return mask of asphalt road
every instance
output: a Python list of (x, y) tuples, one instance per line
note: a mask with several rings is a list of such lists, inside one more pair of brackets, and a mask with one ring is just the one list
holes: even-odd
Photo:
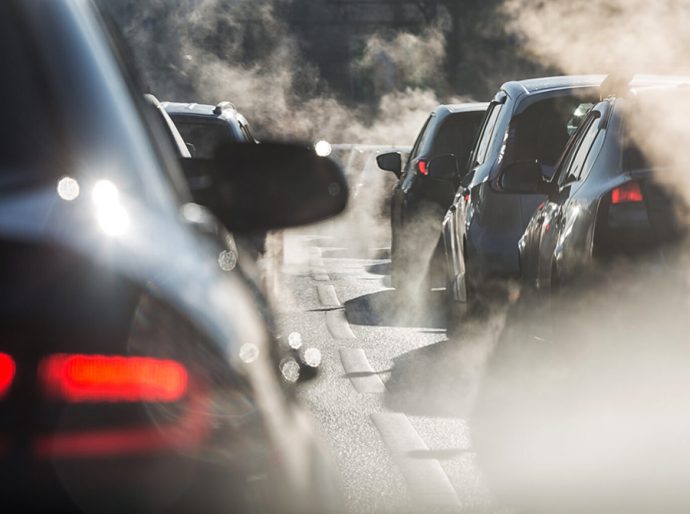
[(496, 512), (477, 465), (467, 420), (476, 384), (474, 378), (491, 344), (491, 336), (485, 327), (464, 341), (448, 341), (444, 328), (443, 291), (431, 291), (427, 297), (412, 301), (399, 299), (389, 285), (390, 252), (385, 227), (371, 227), (366, 236), (354, 237), (345, 221), (284, 234), (283, 275), (277, 292), (280, 330), (284, 337), (299, 332), (305, 345), (317, 347), (324, 355), (319, 378), (300, 386), (300, 396), (316, 421), (332, 453), (345, 493), (344, 512)]

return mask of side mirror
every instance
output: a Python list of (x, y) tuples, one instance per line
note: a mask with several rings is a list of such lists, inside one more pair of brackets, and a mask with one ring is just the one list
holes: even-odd
[(263, 142), (259, 144), (251, 143), (232, 143), (220, 146), (213, 159), (194, 158), (180, 160), (195, 201), (209, 208), (231, 232), (248, 232), (287, 228), (321, 221), (342, 212), (347, 205), (348, 187), (343, 173), (338, 165), (328, 158), (320, 157), (309, 147), (290, 144)]
[(391, 152), (378, 155), (376, 159), (378, 165), (381, 169), (386, 171), (390, 171), (394, 173), (399, 180), (402, 174), (402, 158), (400, 152)]
[(185, 143), (186, 146), (192, 158), (196, 156), (196, 148), (194, 144), (190, 143)]
[(442, 180), (457, 180), (460, 176), (458, 164), (456, 156), (453, 154), (444, 154), (442, 155), (431, 158), (428, 163), (428, 167), (429, 177)]
[(506, 193), (531, 194), (542, 194), (547, 192), (551, 183), (545, 181), (543, 175), (542, 166), (536, 161), (518, 161), (507, 165), (501, 171), (498, 177), (497, 183), (499, 191)]

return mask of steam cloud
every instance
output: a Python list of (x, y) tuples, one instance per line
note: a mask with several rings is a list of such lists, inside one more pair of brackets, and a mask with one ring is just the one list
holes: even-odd
[(317, 69), (303, 58), (298, 39), (282, 19), (291, 1), (219, 0), (188, 0), (174, 4), (162, 1), (101, 0), (117, 19), (135, 52), (137, 60), (150, 88), (162, 100), (204, 102), (214, 104), (222, 100), (231, 100), (259, 130), (260, 136), (273, 139), (311, 139), (326, 138), (335, 142), (410, 145), (427, 114), (440, 102), (435, 94), (445, 53), (442, 32), (433, 26), (421, 37), (406, 32), (387, 37), (375, 34), (368, 41), (361, 55), (351, 63), (351, 69), (371, 76), (374, 87), (372, 96), (380, 100), (372, 106), (345, 105), (320, 77)]
[[(690, 496), (685, 485), (690, 459), (687, 441), (690, 426), (687, 321), (688, 300), (687, 251), (681, 249), (678, 256), (667, 251), (664, 265), (658, 258), (635, 266), (621, 263), (597, 270), (595, 285), (568, 294), (541, 308), (524, 298), (514, 306), (488, 365), (474, 417), (475, 444), (491, 485), (501, 501), (534, 512), (681, 512), (690, 508)], [(690, 3), (681, 1), (595, 0), (586, 2), (507, 0), (501, 9), (528, 56), (565, 73), (664, 74), (682, 75), (688, 73)], [(690, 108), (684, 87), (674, 91), (661, 92), (638, 104), (640, 110), (630, 117), (630, 133), (658, 171), (657, 178), (689, 201), (687, 148), (690, 141), (687, 119)], [(687, 213), (682, 207), (677, 214), (687, 223)]]

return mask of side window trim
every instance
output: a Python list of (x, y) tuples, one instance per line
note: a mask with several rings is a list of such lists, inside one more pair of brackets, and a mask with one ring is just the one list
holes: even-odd
[[(597, 122), (597, 132), (599, 129), (598, 122), (600, 118), (600, 113), (596, 111), (591, 111), (571, 140), (564, 153), (559, 168), (554, 176), (557, 181), (559, 188), (576, 181), (580, 179), (576, 176), (575, 180), (569, 180), (571, 169), (579, 154), (580, 154), (581, 146), (589, 133), (593, 125)], [(591, 147), (591, 144), (587, 149), (587, 153)]]
[(492, 102), (487, 111), (486, 117), (479, 136), (477, 142), (475, 149), (471, 153), (470, 158), (469, 169), (479, 165), (483, 164), (489, 149), (497, 123), (502, 103)]

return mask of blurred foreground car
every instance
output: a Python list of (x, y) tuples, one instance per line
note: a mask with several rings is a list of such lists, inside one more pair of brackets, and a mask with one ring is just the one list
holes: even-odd
[(519, 269), (516, 245), (534, 211), (544, 197), (524, 194), (502, 195), (494, 188), (494, 181), (502, 169), (517, 161), (537, 161), (546, 177), (552, 175), (557, 162), (583, 109), (599, 99), (598, 87), (604, 78), (599, 76), (572, 76), (524, 80), (505, 83), (488, 108), (475, 146), (472, 152), (468, 171), (443, 222), (443, 234), (448, 274), (447, 279), (449, 326), (451, 332), (460, 326), (466, 315), (481, 310), (485, 302), (499, 300), (504, 293), (507, 281), (518, 277)]
[[(593, 108), (568, 146), (552, 179), (546, 180), (533, 162), (517, 162), (505, 168), (498, 180), (498, 187), (505, 192), (546, 195), (546, 199), (535, 212), (518, 244), (523, 282), (531, 289), (547, 296), (564, 284), (572, 282), (595, 263), (599, 264), (637, 257), (656, 257), (658, 261), (669, 244), (680, 241), (685, 234), (682, 215), (687, 209), (678, 196), (659, 180), (670, 170), (654, 169), (632, 136), (642, 117), (659, 110), (659, 106), (683, 91), (679, 86), (690, 83), (690, 78), (678, 78), (678, 85), (626, 87), (605, 99)], [(675, 120), (662, 119), (668, 126), (666, 130), (671, 131)], [(667, 83), (668, 79), (661, 77), (659, 83)]]
[[(391, 280), (394, 288), (412, 286), (412, 290), (433, 284), (432, 277), (434, 270), (443, 267), (443, 253), (440, 244), (440, 224), (446, 211), (451, 204), (460, 179), (460, 173), (466, 164), (483, 116), (488, 104), (484, 103), (463, 104), (438, 106), (429, 116), (418, 135), (408, 159), (403, 167), (401, 153), (391, 152), (379, 155), (376, 160), (381, 169), (393, 172), (398, 179), (391, 200)], [(445, 273), (438, 273), (444, 278)]]
[[(192, 201), (167, 137), (158, 126), (145, 123), (145, 104), (115, 48), (115, 39), (89, 0), (6, 0), (0, 4), (0, 66), (9, 72), (0, 83), (0, 95), (13, 100), (5, 106), (0, 155), (0, 279), (3, 295), (0, 305), (0, 492), (4, 512), (322, 512), (334, 504), (331, 477), (309, 424), (287, 383), (299, 376), (299, 364), (285, 359), (272, 340), (250, 290), (239, 273), (226, 273), (222, 244), (204, 229), (209, 217)], [(338, 167), (303, 147), (251, 144), (222, 149), (210, 164), (212, 172), (206, 198), (211, 211), (231, 229), (268, 229), (316, 221), (344, 210), (348, 189)], [(253, 200), (246, 202), (233, 196), (239, 189)], [(279, 215), (267, 207), (278, 203), (284, 207)]]

